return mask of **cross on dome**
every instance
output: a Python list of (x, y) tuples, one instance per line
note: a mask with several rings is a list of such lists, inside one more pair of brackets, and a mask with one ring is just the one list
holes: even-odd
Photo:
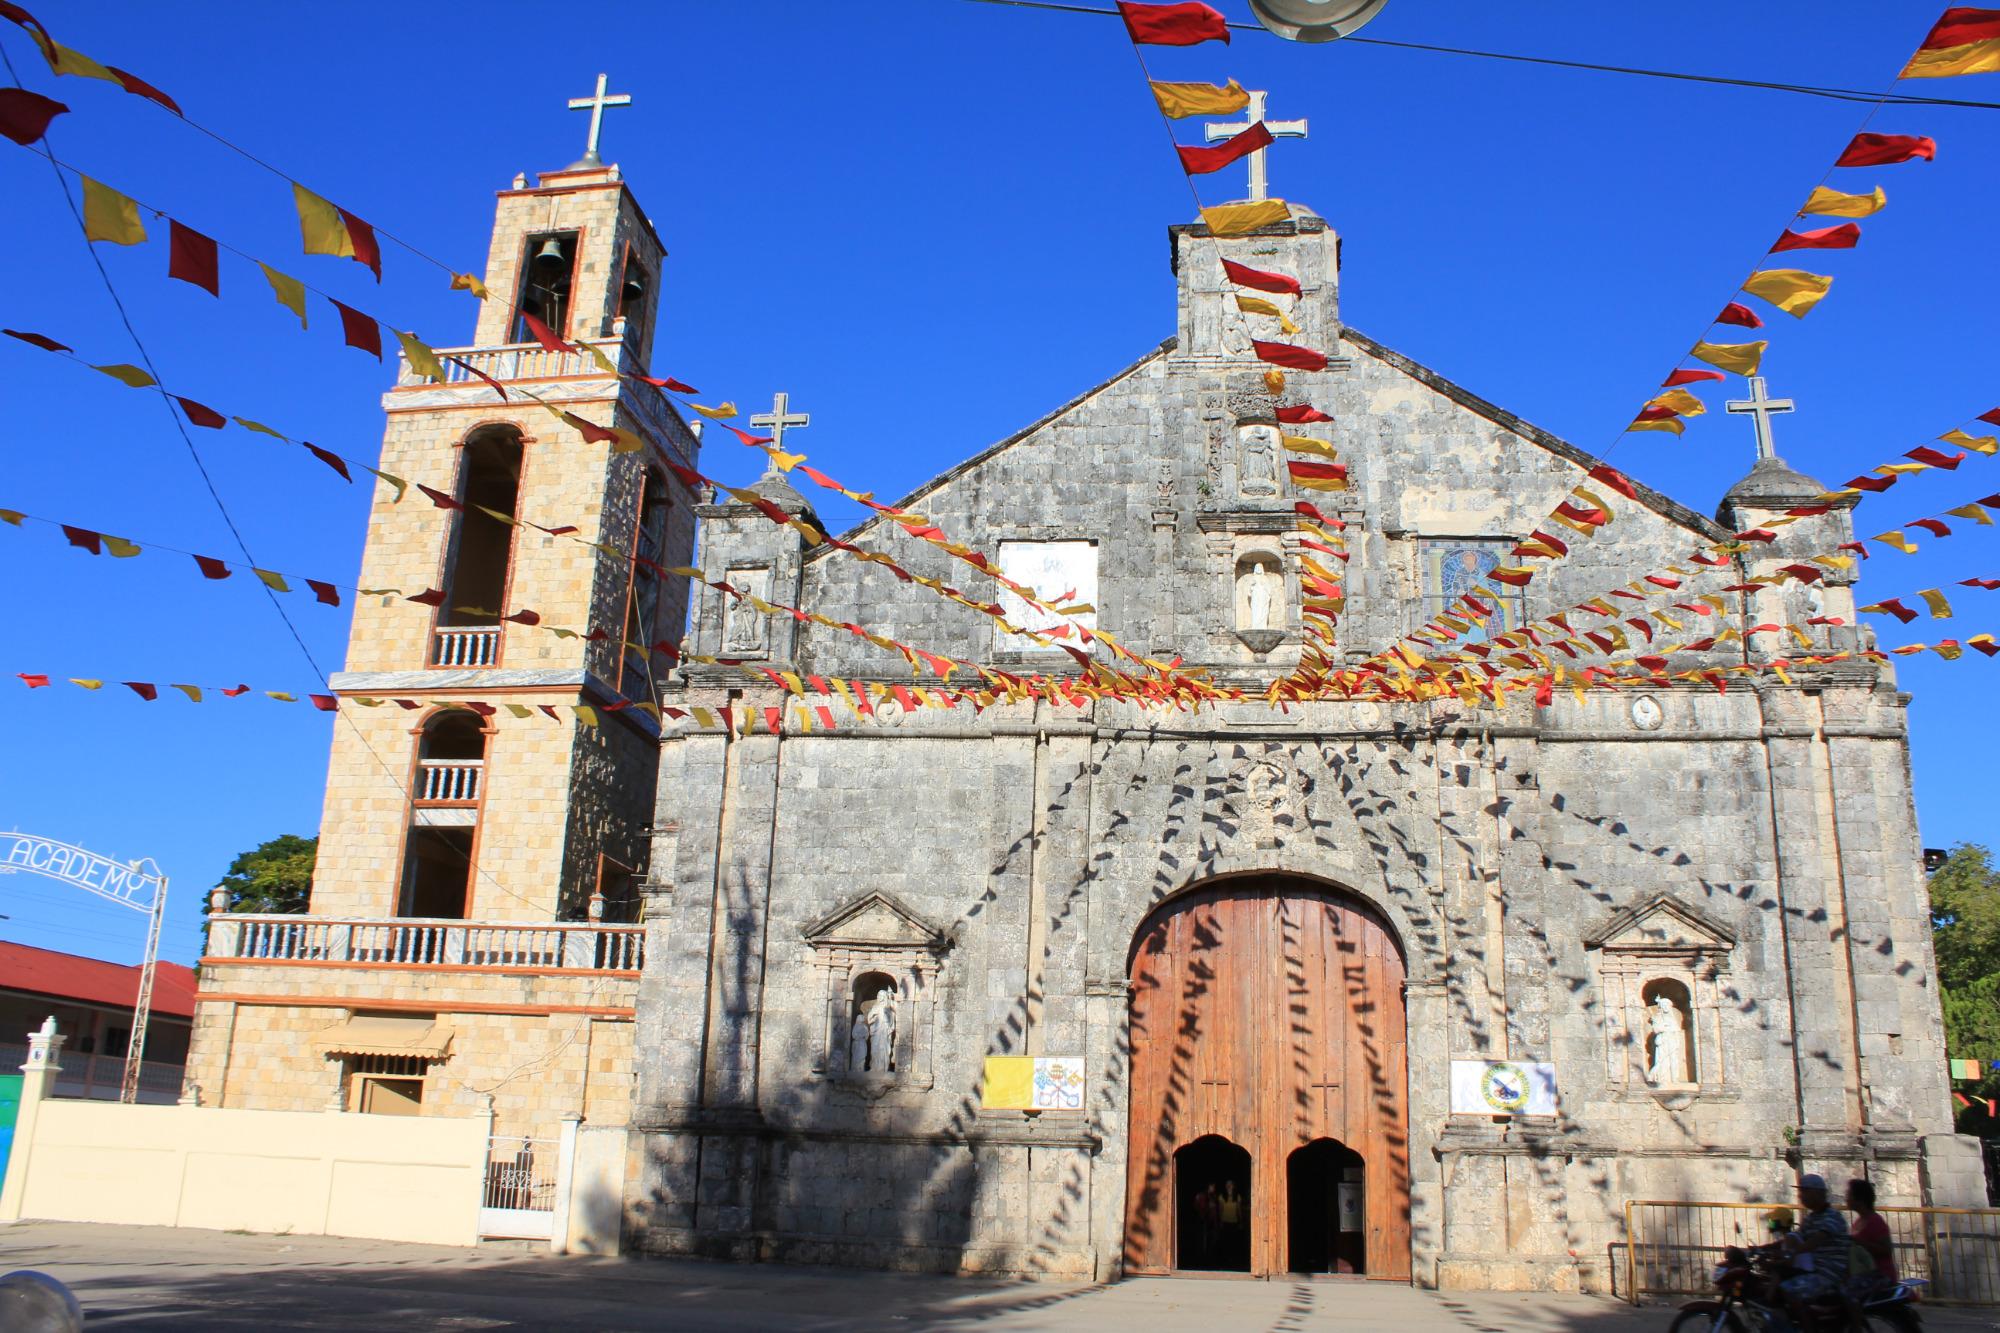
[(1726, 412), (1753, 415), (1759, 460), (1776, 458), (1774, 438), (1769, 418), (1775, 414), (1792, 413), (1796, 408), (1792, 399), (1772, 399), (1767, 396), (1765, 377), (1752, 375), (1748, 378), (1750, 397), (1745, 400), (1732, 400), (1725, 403)]
[[(1266, 120), (1267, 90), (1252, 90), (1247, 93), (1249, 99), (1245, 123), (1204, 124), (1205, 138), (1211, 142), (1232, 137), (1262, 122), (1274, 138), (1308, 138), (1308, 122), (1304, 119), (1285, 121)], [(1261, 201), (1268, 198), (1268, 180), (1264, 148), (1248, 154), (1249, 172), (1249, 201)]]
[(630, 106), (632, 102), (631, 96), (626, 94), (606, 94), (607, 74), (598, 73), (594, 95), (587, 97), (569, 99), (567, 106), (573, 110), (589, 110), (591, 114), (586, 154), (572, 165), (572, 169), (602, 166), (602, 161), (599, 152), (599, 146), (603, 113), (606, 108)]
[(771, 412), (751, 415), (748, 423), (753, 427), (768, 428), (771, 432), (771, 442), (773, 449), (782, 451), (784, 431), (788, 428), (804, 428), (810, 425), (810, 415), (803, 413), (788, 413), (789, 397), (786, 392), (776, 392)]

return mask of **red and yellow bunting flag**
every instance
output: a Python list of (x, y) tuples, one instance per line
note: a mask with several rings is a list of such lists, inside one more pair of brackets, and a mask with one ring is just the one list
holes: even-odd
[(1826, 186), (1818, 186), (1800, 211), (1801, 215), (1822, 215), (1849, 218), (1866, 218), (1880, 211), (1886, 204), (1886, 196), (1879, 185), (1869, 194), (1856, 194), (1839, 191)]
[(1283, 294), (1298, 297), (1303, 294), (1299, 280), (1286, 275), (1258, 269), (1225, 259), (1222, 264), (1226, 277), (1233, 283), (1276, 294)]
[(1774, 269), (1757, 272), (1743, 284), (1743, 291), (1769, 302), (1786, 313), (1801, 319), (1827, 295), (1834, 280), (1831, 276), (1821, 275), (1794, 269)]
[(1171, 119), (1179, 119), (1199, 115), (1226, 115), (1244, 109), (1249, 104), (1249, 95), (1232, 79), (1225, 87), (1195, 82), (1168, 82), (1152, 81), (1150, 85), (1163, 115)]
[(1662, 387), (1670, 388), (1691, 383), (1725, 380), (1725, 376), (1719, 371), (1694, 368), (1675, 369), (1663, 382)]
[(1861, 237), (1861, 230), (1857, 223), (1848, 222), (1829, 227), (1802, 231), (1785, 230), (1771, 248), (1771, 254), (1804, 249), (1852, 249)]
[(145, 242), (147, 233), (140, 219), (136, 202), (118, 191), (86, 176), (82, 176), (84, 225), (87, 238), (94, 242), (99, 241), (120, 245), (135, 245)]
[(1248, 234), (1264, 226), (1286, 221), (1290, 217), (1288, 205), (1282, 200), (1268, 200), (1203, 207), (1200, 211), (1204, 222), (1213, 236), (1230, 236)]
[(1763, 328), (1763, 321), (1755, 312), (1738, 302), (1729, 302), (1715, 318), (1714, 323), (1718, 324), (1750, 328)]
[(1184, 172), (1190, 175), (1208, 174), (1219, 170), (1254, 152), (1270, 147), (1275, 141), (1266, 125), (1259, 121), (1225, 141), (1212, 147), (1176, 146)]
[(1697, 343), (1689, 354), (1716, 367), (1744, 376), (1755, 375), (1768, 342), (1756, 341), (1744, 344), (1719, 344), (1703, 341)]
[(1307, 405), (1290, 405), (1277, 408), (1275, 414), (1277, 421), (1287, 424), (1306, 424), (1332, 422), (1334, 418), (1314, 407)]
[(1947, 8), (1898, 77), (1905, 78), (1947, 77), (2000, 71), (2000, 10), (1965, 7)]
[(0, 0), (0, 17), (16, 23), (31, 34), (52, 71), (57, 74), (88, 77), (118, 84), (127, 92), (153, 101), (178, 115), (182, 112), (174, 99), (138, 76), (117, 68), (103, 65), (87, 56), (56, 43), (42, 24), (23, 8), (9, 0)]
[(1914, 159), (1935, 160), (1936, 140), (1926, 136), (1861, 133), (1855, 136), (1836, 162), (1837, 167), (1851, 167), (1900, 164)]
[(293, 187), (300, 224), (304, 253), (311, 255), (328, 255), (351, 258), (369, 268), (379, 282), (381, 278), (380, 254), (373, 227), (295, 182)]
[(1258, 359), (1290, 369), (1306, 371), (1324, 370), (1328, 363), (1326, 355), (1313, 349), (1291, 344), (1262, 341), (1253, 339), (1252, 344)]
[(1192, 2), (1178, 3), (1139, 3), (1135, 0), (1119, 0), (1118, 8), (1134, 44), (1189, 46), (1213, 39), (1229, 44), (1230, 38), (1225, 16), (1206, 4)]
[(368, 352), (380, 360), (382, 355), (379, 325), (373, 318), (329, 296), (328, 301), (335, 306), (340, 318), (346, 345)]
[(169, 277), (201, 287), (213, 296), (219, 296), (219, 258), (216, 241), (170, 218)]
[(304, 285), (299, 281), (264, 264), (258, 263), (277, 301), (295, 314), (299, 321), (302, 329), (308, 327)]
[(69, 110), (67, 105), (21, 88), (0, 88), (0, 134), (23, 146), (31, 144), (42, 138), (54, 117)]
[(1685, 431), (1685, 425), (1674, 410), (1668, 407), (1650, 406), (1643, 409), (1627, 428), (1627, 432), (1640, 431), (1662, 431), (1679, 435)]
[(1287, 466), (1292, 482), (1303, 489), (1319, 491), (1345, 491), (1348, 487), (1347, 468), (1338, 463), (1315, 462), (1302, 459), (1287, 459)]

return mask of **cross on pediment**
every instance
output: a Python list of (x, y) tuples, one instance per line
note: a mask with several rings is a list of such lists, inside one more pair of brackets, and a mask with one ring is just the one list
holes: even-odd
[(626, 94), (606, 94), (607, 74), (598, 73), (594, 94), (588, 97), (569, 99), (567, 106), (573, 110), (589, 110), (591, 114), (586, 155), (573, 165), (572, 169), (601, 166), (599, 147), (603, 113), (606, 108), (630, 106), (632, 102), (631, 96)]
[[(1211, 142), (1232, 137), (1261, 122), (1274, 138), (1308, 138), (1308, 122), (1304, 119), (1285, 121), (1271, 121), (1266, 118), (1268, 91), (1249, 91), (1245, 123), (1204, 124), (1205, 138)], [(1248, 154), (1249, 172), (1249, 201), (1261, 201), (1268, 198), (1268, 182), (1265, 149), (1259, 149)]]
[(1795, 410), (1794, 401), (1789, 399), (1772, 399), (1767, 396), (1765, 377), (1752, 376), (1748, 378), (1750, 395), (1748, 400), (1732, 400), (1725, 403), (1726, 411), (1731, 414), (1753, 415), (1757, 442), (1757, 456), (1760, 461), (1776, 457), (1773, 434), (1770, 421), (1771, 415), (1789, 413)]

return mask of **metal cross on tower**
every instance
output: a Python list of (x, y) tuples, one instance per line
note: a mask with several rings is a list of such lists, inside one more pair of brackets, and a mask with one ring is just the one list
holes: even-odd
[(568, 108), (574, 110), (589, 110), (591, 114), (586, 153), (572, 168), (593, 167), (602, 165), (599, 148), (603, 112), (607, 107), (622, 107), (632, 105), (631, 95), (620, 94), (610, 95), (606, 94), (607, 74), (599, 73), (594, 94), (589, 97), (569, 99)]
[(774, 395), (773, 410), (768, 413), (752, 415), (749, 419), (750, 426), (768, 428), (771, 432), (771, 444), (774, 449), (782, 451), (784, 431), (788, 428), (804, 428), (810, 425), (810, 415), (803, 413), (788, 413), (789, 402), (788, 393), (778, 392)]
[(1732, 414), (1748, 414), (1754, 416), (1758, 455), (1759, 460), (1775, 458), (1774, 438), (1769, 418), (1775, 414), (1792, 413), (1795, 409), (1794, 401), (1789, 399), (1772, 399), (1767, 396), (1765, 377), (1752, 375), (1748, 378), (1750, 397), (1746, 400), (1732, 400), (1725, 403), (1726, 411)]
[[(1204, 124), (1206, 140), (1211, 141), (1230, 138), (1262, 121), (1273, 138), (1308, 138), (1308, 122), (1303, 119), (1288, 121), (1271, 121), (1266, 119), (1267, 91), (1253, 90), (1248, 92), (1247, 120), (1243, 123)], [(1268, 181), (1264, 148), (1248, 154), (1249, 172), (1249, 201), (1261, 201), (1268, 198)]]

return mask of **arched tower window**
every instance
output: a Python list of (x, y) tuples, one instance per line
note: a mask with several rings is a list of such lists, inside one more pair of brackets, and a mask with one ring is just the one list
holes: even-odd
[(446, 667), (481, 667), (497, 665), (501, 616), (505, 616), (514, 526), (493, 515), (517, 516), (523, 453), (521, 432), (510, 426), (488, 426), (472, 432), (462, 445), (458, 498), (464, 509), (456, 511), (447, 553), (443, 587), (445, 602), (438, 610), (432, 665)]
[[(572, 300), (578, 232), (531, 233), (525, 241), (517, 308), (521, 315), (532, 315), (560, 338), (566, 337)], [(510, 341), (519, 343), (536, 341), (524, 318), (517, 317)]]
[(483, 788), (488, 732), (479, 718), (470, 712), (443, 711), (428, 719), (418, 737), (415, 785), (412, 794), (398, 914), (407, 917), (464, 919), (470, 904), (473, 857)]
[(663, 610), (664, 581), (659, 572), (665, 556), (671, 501), (665, 477), (649, 469), (645, 477), (633, 546), (634, 555), (627, 606), (620, 688), (631, 699), (650, 699), (651, 687), (671, 663), (665, 654), (653, 652), (651, 645), (663, 639), (677, 639), (679, 627), (667, 624)]

